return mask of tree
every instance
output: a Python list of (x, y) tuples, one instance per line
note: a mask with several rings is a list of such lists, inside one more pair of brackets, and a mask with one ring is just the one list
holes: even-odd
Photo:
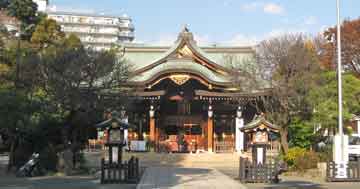
[[(312, 88), (307, 98), (307, 100), (316, 110), (313, 115), (311, 120), (313, 124), (321, 124), (322, 132), (326, 129), (333, 131), (337, 128), (338, 117), (337, 92), (337, 81), (336, 72), (331, 71), (329, 72), (325, 72), (319, 75), (318, 76), (317, 83), (317, 87)], [(343, 74), (343, 113), (345, 121), (349, 121), (352, 117), (351, 115), (360, 113), (360, 81), (356, 77), (351, 74)]]
[(262, 99), (261, 103), (265, 110), (266, 118), (281, 127), (280, 134), (282, 150), (286, 154), (288, 150), (288, 141), (289, 127), (295, 119), (300, 116), (306, 116), (310, 111), (306, 101), (306, 97), (312, 87), (315, 75), (319, 72), (318, 61), (313, 44), (310, 40), (306, 40), (302, 35), (286, 35), (261, 42), (257, 50), (257, 62), (261, 71), (263, 79), (269, 83), (271, 90), (270, 97)]
[[(74, 143), (78, 143), (83, 136), (81, 130), (84, 130), (89, 125), (93, 124), (89, 115), (96, 111), (101, 102), (99, 98), (101, 91), (121, 87), (126, 80), (128, 75), (128, 65), (123, 61), (119, 61), (117, 55), (118, 51), (114, 49), (107, 51), (95, 51), (91, 49), (85, 49), (81, 44), (80, 40), (75, 35), (70, 35), (57, 45), (45, 49), (41, 55), (42, 57), (42, 78), (43, 88), (47, 96), (63, 115), (67, 123), (71, 126), (70, 130), (71, 136), (70, 140)], [(81, 119), (85, 117), (86, 119)]]
[[(57, 24), (55, 20), (43, 18), (36, 27), (34, 33), (33, 33), (31, 38), (31, 42), (36, 45), (40, 48), (42, 48), (46, 47), (50, 45), (54, 45), (64, 39), (65, 35), (65, 33), (61, 31), (61, 26)], [(71, 39), (75, 36), (71, 35)]]
[[(342, 57), (343, 64), (345, 69), (357, 75), (357, 77), (360, 77), (360, 18), (353, 20), (346, 20), (342, 23), (341, 28)], [(336, 57), (337, 35), (337, 27), (331, 27), (326, 30), (323, 35), (327, 41), (323, 44), (321, 54), (321, 63), (328, 68), (332, 69), (336, 67), (335, 63), (337, 59)]]
[(36, 20), (37, 4), (35, 3), (31, 0), (11, 0), (7, 7), (7, 9), (9, 16), (12, 16), (18, 19), (25, 24), (29, 24), (34, 22)]
[(0, 0), (0, 10), (3, 9), (7, 8), (7, 7), (9, 4), (9, 0)]
[(33, 33), (36, 25), (45, 17), (46, 17), (45, 14), (41, 13), (37, 13), (37, 4), (35, 3), (31, 0), (11, 0), (7, 5), (5, 8), (8, 15), (16, 18), (21, 22), (20, 27), (20, 33), (22, 38), (28, 40), (29, 40)]

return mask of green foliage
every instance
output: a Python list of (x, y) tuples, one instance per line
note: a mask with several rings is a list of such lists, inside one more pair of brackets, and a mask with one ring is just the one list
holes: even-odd
[[(318, 83), (317, 87), (312, 88), (307, 98), (308, 102), (316, 109), (311, 120), (313, 124), (320, 123), (323, 128), (336, 128), (337, 122), (338, 109), (337, 104), (337, 78), (335, 72), (325, 72), (318, 75)], [(352, 114), (356, 114), (360, 112), (360, 80), (355, 77), (351, 74), (344, 74), (343, 77), (343, 110), (344, 120), (348, 121), (352, 116)]]
[(46, 14), (37, 12), (37, 4), (35, 3), (31, 0), (12, 0), (7, 3), (3, 3), (3, 8), (5, 8), (8, 15), (17, 18), (20, 22), (21, 23), (20, 28), (20, 32), (22, 39), (30, 40), (31, 36), (35, 29), (35, 27), (42, 19), (46, 18)]
[(0, 10), (8, 7), (9, 3), (9, 0), (0, 0)]
[(60, 27), (54, 20), (45, 19), (41, 14), (35, 15), (36, 9), (30, 0), (14, 0), (6, 7), (8, 13), (22, 21), (22, 33), (30, 37), (14, 38), (3, 30), (0, 30), (0, 134), (5, 136), (7, 147), (10, 151), (10, 166), (20, 165), (26, 161), (31, 153), (36, 152), (40, 153), (41, 165), (48, 170), (55, 170), (57, 161), (57, 153), (63, 150), (67, 141), (71, 140), (75, 151), (79, 150), (82, 142), (86, 141), (88, 126), (93, 124), (96, 117), (102, 106), (97, 94), (102, 91), (122, 86), (128, 75), (128, 68), (124, 61), (119, 61), (116, 48), (108, 51), (96, 51), (84, 48), (79, 38), (74, 35), (65, 36)]
[(15, 17), (25, 24), (29, 24), (34, 22), (36, 20), (37, 4), (35, 3), (31, 0), (11, 0), (7, 7), (8, 14), (11, 16)]
[(313, 130), (314, 132), (313, 126), (306, 121), (307, 120), (300, 119), (296, 119), (292, 121), (289, 127), (289, 146), (292, 147), (299, 147), (309, 149), (312, 145), (313, 140), (314, 136), (315, 136)]

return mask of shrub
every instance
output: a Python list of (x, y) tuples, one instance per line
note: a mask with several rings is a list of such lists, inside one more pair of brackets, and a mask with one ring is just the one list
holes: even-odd
[(40, 163), (42, 167), (43, 168), (47, 171), (56, 171), (57, 167), (58, 159), (57, 153), (53, 146), (49, 144), (45, 147), (43, 149), (40, 153)]
[(293, 147), (295, 148), (291, 148), (287, 151), (289, 152), (284, 156), (284, 159), (287, 164), (290, 168), (294, 166), (296, 158), (299, 157), (305, 156), (304, 155), (304, 154), (306, 150), (306, 149), (298, 147)]
[(307, 169), (316, 168), (319, 161), (319, 157), (317, 153), (313, 151), (306, 151), (301, 158), (301, 156), (296, 157), (294, 165), (294, 169), (300, 171), (304, 171)]
[(309, 151), (303, 148), (296, 147), (294, 148), (289, 149), (288, 154), (284, 156), (284, 159), (288, 165), (290, 169), (297, 171), (303, 171), (307, 169), (316, 168), (319, 161), (319, 157), (317, 153), (313, 151)]

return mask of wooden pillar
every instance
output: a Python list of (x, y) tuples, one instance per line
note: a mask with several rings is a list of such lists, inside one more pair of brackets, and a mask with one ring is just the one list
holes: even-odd
[(213, 152), (213, 138), (214, 134), (213, 127), (213, 119), (209, 117), (208, 116), (208, 121), (207, 125), (208, 129), (207, 127), (208, 133), (208, 141), (207, 139), (208, 152)]
[(153, 142), (155, 141), (155, 137), (156, 135), (155, 131), (156, 133), (155, 128), (155, 119), (154, 117), (150, 117), (150, 122), (149, 120), (150, 128), (150, 141)]

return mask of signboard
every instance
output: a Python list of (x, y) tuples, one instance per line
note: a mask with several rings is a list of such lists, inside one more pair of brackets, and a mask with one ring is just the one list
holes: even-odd
[(263, 131), (260, 131), (256, 132), (254, 139), (254, 143), (267, 143), (268, 141), (267, 133)]
[(130, 147), (131, 151), (146, 151), (146, 143), (147, 142), (143, 141), (134, 140), (130, 142)]
[(257, 164), (263, 164), (264, 154), (264, 152), (263, 154), (264, 150), (263, 147), (258, 147), (257, 150)]
[(120, 142), (121, 138), (119, 130), (111, 130), (109, 137), (109, 142)]

